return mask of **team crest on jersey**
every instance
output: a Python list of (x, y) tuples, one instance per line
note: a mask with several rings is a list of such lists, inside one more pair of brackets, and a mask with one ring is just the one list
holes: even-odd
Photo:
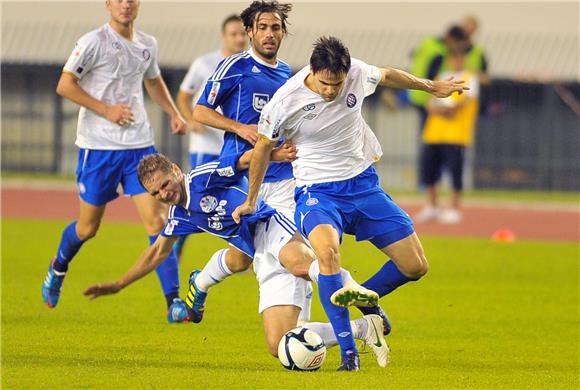
[(208, 99), (208, 103), (213, 105), (215, 103), (220, 87), (220, 82), (213, 82), (212, 85), (211, 91), (210, 91)]
[(218, 169), (215, 169), (219, 176), (225, 177), (229, 177), (234, 176), (235, 173), (232, 167), (230, 166), (227, 167)]
[(209, 195), (202, 197), (199, 204), (203, 212), (208, 213), (209, 213), (215, 210), (218, 205), (218, 201), (217, 200), (214, 196)]
[(262, 112), (261, 111), (265, 105), (269, 102), (269, 96), (268, 94), (258, 93), (254, 93), (252, 102), (254, 110), (258, 112)]
[(142, 52), (142, 57), (143, 55), (144, 60), (146, 60), (146, 61), (150, 59), (151, 55), (150, 51), (148, 49), (144, 49)]
[(349, 108), (353, 108), (356, 104), (357, 103), (357, 99), (355, 95), (351, 93), (350, 92), (347, 96), (346, 103)]
[(316, 106), (314, 105), (316, 104), (310, 103), (312, 104), (308, 104), (302, 108), (305, 111), (310, 111), (314, 110)]
[(317, 198), (310, 198), (306, 201), (306, 205), (309, 206), (313, 206), (319, 203), (319, 202)]
[(313, 113), (310, 113), (306, 115), (303, 118), (306, 120), (311, 120), (317, 117), (317, 114)]
[(122, 47), (120, 42), (118, 41), (116, 41), (112, 43), (112, 47), (117, 50), (120, 50), (121, 48)]

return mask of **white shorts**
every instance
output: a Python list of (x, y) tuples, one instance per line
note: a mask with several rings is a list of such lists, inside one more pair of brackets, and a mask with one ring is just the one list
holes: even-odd
[(286, 270), (279, 262), (279, 253), (283, 246), (290, 241), (296, 232), (294, 224), (285, 216), (280, 213), (276, 213), (267, 221), (257, 223), (254, 239), (255, 249), (253, 268), (258, 281), (260, 294), (259, 305), (259, 313), (270, 307), (282, 305), (293, 305), (303, 309), (308, 295), (312, 295), (311, 283), (301, 278), (297, 278)]
[(286, 215), (290, 220), (294, 221), (294, 214), (296, 206), (294, 198), (294, 193), (296, 186), (296, 182), (293, 178), (276, 182), (262, 183), (259, 194), (268, 205)]

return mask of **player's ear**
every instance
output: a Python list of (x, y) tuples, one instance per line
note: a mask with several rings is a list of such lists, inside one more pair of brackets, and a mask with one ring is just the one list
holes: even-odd
[(179, 167), (176, 163), (172, 163), (172, 171), (176, 177), (180, 177), (182, 173), (180, 168)]

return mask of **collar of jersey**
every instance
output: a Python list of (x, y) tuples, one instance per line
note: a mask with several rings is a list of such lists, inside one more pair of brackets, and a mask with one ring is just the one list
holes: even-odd
[(278, 66), (279, 62), (278, 59), (275, 65), (273, 65), (268, 63), (263, 60), (257, 56), (254, 52), (252, 48), (249, 48), (247, 51), (254, 60), (260, 64), (270, 68), (274, 68), (275, 70)]
[(105, 24), (107, 29), (117, 37), (121, 39), (123, 40), (121, 41), (131, 44), (135, 44), (136, 31), (137, 30), (133, 29), (133, 40), (130, 40), (126, 38), (113, 29), (108, 22)]

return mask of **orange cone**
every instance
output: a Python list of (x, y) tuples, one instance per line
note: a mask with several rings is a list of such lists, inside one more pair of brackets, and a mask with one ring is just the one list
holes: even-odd
[(509, 229), (498, 229), (493, 233), (492, 238), (494, 241), (499, 242), (505, 242), (510, 243), (515, 241), (515, 235), (513, 231)]

